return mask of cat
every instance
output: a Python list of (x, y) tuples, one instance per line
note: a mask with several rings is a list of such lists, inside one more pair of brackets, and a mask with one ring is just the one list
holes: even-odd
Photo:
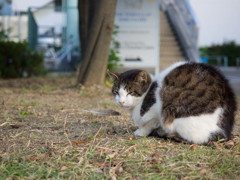
[(113, 82), (112, 93), (115, 98), (117, 104), (124, 109), (128, 110), (132, 117), (134, 122), (139, 128), (134, 133), (135, 136), (148, 136), (153, 132), (161, 137), (178, 137), (190, 143), (201, 144), (206, 144), (212, 140), (214, 141), (220, 138), (225, 138), (230, 139), (234, 123), (234, 118), (237, 107), (235, 96), (229, 84), (228, 80), (224, 77), (220, 71), (213, 67), (202, 63), (188, 62), (177, 62), (164, 70), (155, 78), (151, 77), (146, 71), (136, 69), (127, 71), (121, 74), (115, 73), (108, 70), (108, 73)]

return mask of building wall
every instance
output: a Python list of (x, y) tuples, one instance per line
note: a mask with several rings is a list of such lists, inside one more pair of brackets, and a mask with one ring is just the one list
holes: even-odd
[(12, 4), (7, 2), (8, 1), (2, 0), (0, 0), (0, 7), (1, 5), (0, 14), (3, 15), (11, 15), (12, 13)]
[(55, 31), (56, 34), (60, 34), (62, 31), (62, 27), (66, 25), (65, 22), (65, 18), (66, 18), (64, 14), (60, 11), (61, 12), (57, 11), (57, 13), (54, 8), (54, 4), (52, 3), (51, 2), (48, 6), (41, 8), (35, 11), (33, 11), (34, 17), (38, 26), (39, 26), (39, 33), (41, 34), (49, 28), (52, 27), (54, 27)]
[(12, 0), (12, 6), (13, 12), (27, 12), (29, 7), (41, 7), (47, 4), (53, 0)]
[[(1, 21), (2, 25), (1, 23), (0, 28), (1, 26), (0, 30), (6, 30), (10, 29), (9, 38), (12, 41), (18, 42), (20, 39), (20, 41), (27, 40), (28, 34), (28, 16), (26, 15), (21, 15), (21, 17), (19, 16), (0, 16)], [(19, 22), (20, 24), (20, 31), (19, 28)]]
[(197, 16), (200, 22), (199, 37), (199, 46), (208, 46), (213, 44), (220, 44), (224, 42), (224, 41), (233, 40), (239, 44), (240, 44), (240, 0), (189, 0), (189, 1)]

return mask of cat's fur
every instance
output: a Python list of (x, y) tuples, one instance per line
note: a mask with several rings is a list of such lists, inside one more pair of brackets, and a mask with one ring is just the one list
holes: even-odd
[(127, 109), (132, 116), (135, 123), (139, 128), (133, 134), (137, 136), (149, 136), (153, 131), (162, 137), (166, 137), (177, 136), (192, 143), (206, 143), (210, 140), (216, 140), (219, 138), (230, 138), (234, 122), (234, 117), (236, 109), (236, 100), (227, 80), (218, 70), (213, 67), (200, 63), (192, 63), (180, 62), (174, 64), (160, 73), (156, 78), (152, 78), (147, 72), (140, 70), (132, 70), (119, 74), (108, 71), (110, 76), (113, 81), (112, 93), (116, 100), (117, 104), (123, 108)]

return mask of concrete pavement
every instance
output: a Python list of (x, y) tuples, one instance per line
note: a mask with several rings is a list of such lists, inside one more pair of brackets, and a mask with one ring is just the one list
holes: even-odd
[(240, 98), (240, 69), (237, 70), (235, 67), (228, 67), (227, 70), (224, 70), (224, 68), (220, 68), (220, 69), (227, 78), (229, 81), (234, 91), (236, 96)]

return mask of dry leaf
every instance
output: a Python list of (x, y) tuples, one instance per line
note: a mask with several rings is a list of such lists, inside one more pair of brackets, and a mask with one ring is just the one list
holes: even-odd
[(74, 147), (75, 145), (75, 147), (80, 144), (85, 143), (89, 141), (89, 139), (84, 139), (86, 140), (73, 141), (71, 142)]
[(3, 154), (1, 155), (0, 153), (0, 163), (1, 161), (6, 162), (10, 160), (10, 155), (6, 156)]
[(109, 172), (109, 174), (112, 179), (113, 180), (117, 180), (115, 172), (115, 167), (112, 167)]
[(233, 141), (229, 141), (224, 144), (226, 148), (230, 149), (230, 148), (234, 146), (234, 142)]
[(91, 170), (95, 173), (100, 174), (104, 172), (99, 168), (92, 168)]
[(15, 124), (11, 124), (9, 125), (13, 128), (18, 128), (26, 125), (28, 123), (26, 122), (18, 122)]
[(109, 109), (101, 109), (95, 108), (89, 111), (87, 110), (84, 110), (84, 111), (92, 113), (95, 115), (100, 116), (118, 116), (121, 114), (119, 112)]
[(49, 157), (44, 154), (37, 154), (37, 156), (30, 157), (30, 161), (41, 160), (47, 159)]
[(214, 165), (209, 165), (210, 168), (215, 168)]
[(210, 169), (205, 169), (205, 168), (201, 170), (200, 173), (201, 174), (206, 174), (209, 170)]
[(115, 175), (116, 173), (119, 177), (122, 173), (123, 171), (123, 168), (120, 166), (116, 166), (115, 169)]
[(118, 153), (116, 152), (112, 153), (110, 153), (106, 155), (106, 159), (110, 159), (111, 157), (111, 159)]
[(104, 165), (106, 164), (102, 163), (93, 162), (93, 164), (95, 164), (99, 166), (106, 166)]
[(68, 167), (64, 166), (60, 169), (60, 171), (64, 171), (68, 169)]
[(222, 149), (222, 144), (220, 144), (217, 142), (213, 142), (213, 143), (216, 147), (218, 149)]

